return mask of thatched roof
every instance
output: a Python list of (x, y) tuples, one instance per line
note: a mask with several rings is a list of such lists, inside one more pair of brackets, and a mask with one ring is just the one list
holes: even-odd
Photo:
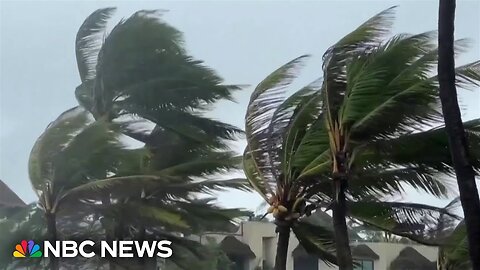
[(223, 251), (228, 255), (238, 256), (242, 256), (250, 258), (255, 258), (256, 256), (255, 255), (248, 245), (242, 242), (235, 237), (233, 236), (227, 236), (220, 242), (220, 246), (222, 250)]
[(361, 258), (377, 260), (379, 259), (379, 255), (374, 252), (370, 247), (364, 244), (360, 244), (362, 245), (359, 245), (352, 247), (352, 256), (355, 258)]
[(436, 263), (429, 260), (412, 247), (407, 247), (402, 250), (397, 258), (393, 260), (390, 266), (390, 270), (401, 270), (405, 269), (414, 270), (436, 270)]
[(26, 205), (17, 195), (17, 194), (12, 191), (4, 182), (0, 180), (0, 207), (4, 208), (19, 207), (25, 207)]

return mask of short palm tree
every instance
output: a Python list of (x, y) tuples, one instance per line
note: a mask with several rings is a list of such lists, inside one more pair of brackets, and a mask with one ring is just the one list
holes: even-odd
[[(448, 196), (448, 179), (453, 171), (447, 147), (448, 143), (440, 119), (437, 77), (430, 74), (436, 63), (436, 48), (432, 41), (433, 33), (414, 35), (397, 35), (385, 42), (381, 42), (392, 19), (392, 8), (376, 15), (330, 48), (325, 55), (323, 80), (300, 90), (288, 98), (283, 97), (285, 90), (305, 56), (293, 60), (273, 73), (258, 85), (251, 97), (246, 117), (247, 146), (244, 157), (245, 172), (252, 185), (271, 205), (270, 209), (276, 218), (279, 234), (276, 270), (285, 269), (286, 249), (290, 227), (300, 240), (302, 238), (295, 228), (299, 216), (321, 206), (333, 210), (337, 256), (336, 261), (341, 269), (353, 269), (345, 217), (348, 216), (360, 222), (427, 244), (435, 244), (434, 239), (427, 239), (425, 232), (441, 213), (453, 219), (459, 218), (439, 208), (411, 203), (383, 202), (403, 190), (405, 184), (437, 196)], [(457, 69), (458, 83), (462, 86), (478, 85), (480, 78), (477, 68), (480, 63), (476, 62)], [(464, 124), (471, 138), (472, 154), (475, 158), (475, 168), (480, 168), (478, 144), (480, 121), (475, 120)], [(323, 245), (316, 245), (319, 249), (328, 250)]]
[[(134, 238), (138, 236), (120, 232), (117, 230), (128, 230), (132, 226), (138, 233), (139, 228), (143, 228), (143, 239), (170, 239), (174, 244), (174, 248), (189, 250), (197, 253), (198, 244), (181, 236), (206, 229), (213, 230), (222, 229), (231, 224), (232, 219), (248, 213), (235, 209), (224, 209), (217, 206), (208, 198), (198, 199), (195, 194), (216, 191), (229, 187), (245, 189), (245, 181), (241, 179), (223, 180), (206, 179), (206, 175), (233, 167), (234, 161), (229, 161), (231, 153), (193, 151), (176, 159), (174, 163), (159, 169), (158, 165), (150, 166), (166, 159), (160, 159), (145, 148), (128, 149), (120, 141), (122, 127), (124, 123), (120, 124), (100, 119), (95, 121), (91, 115), (80, 108), (76, 108), (66, 112), (50, 125), (34, 145), (30, 158), (29, 167), (31, 182), (39, 198), (39, 203), (45, 214), (48, 239), (54, 242), (57, 238), (57, 221), (59, 212), (63, 217), (72, 215), (73, 206), (76, 213), (83, 208), (86, 216), (101, 217), (103, 228), (108, 232), (112, 229), (110, 221), (122, 224), (114, 227), (117, 238)], [(103, 198), (105, 193), (109, 194), (110, 204), (106, 207), (97, 203)], [(171, 151), (181, 151), (184, 141), (179, 141)], [(51, 260), (51, 269), (58, 269), (57, 260)], [(204, 178), (194, 181), (193, 176), (201, 176)], [(178, 258), (173, 258), (175, 262), (184, 263)], [(143, 194), (138, 199), (134, 194)], [(62, 231), (68, 231), (68, 225)], [(171, 162), (176, 155), (172, 154)], [(212, 156), (204, 156), (207, 152)]]
[[(54, 242), (57, 238), (57, 229), (56, 224), (57, 216), (69, 194), (69, 190), (87, 183), (95, 179), (103, 179), (108, 172), (114, 171), (124, 150), (118, 140), (118, 133), (111, 129), (109, 123), (102, 121), (92, 122), (87, 113), (79, 108), (74, 108), (62, 114), (53, 122), (49, 126), (34, 144), (29, 160), (29, 175), (33, 188), (39, 199), (39, 204), (45, 215), (47, 226), (48, 239)], [(52, 269), (58, 269), (57, 262), (53, 257), (50, 261)]]

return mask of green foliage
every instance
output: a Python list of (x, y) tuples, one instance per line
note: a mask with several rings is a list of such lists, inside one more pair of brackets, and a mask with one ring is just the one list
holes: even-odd
[(13, 254), (14, 248), (22, 239), (34, 239), (37, 243), (45, 239), (45, 223), (42, 212), (35, 204), (31, 204), (23, 208), (17, 208), (14, 213), (9, 214), (0, 220), (0, 241), (3, 245), (0, 245), (0, 269), (16, 269), (20, 267), (37, 267), (41, 266), (43, 262), (40, 260), (13, 260)]
[[(105, 27), (116, 8), (105, 8), (93, 12), (80, 27), (76, 39), (76, 54), (81, 83), (74, 91), (80, 107), (67, 111), (50, 124), (34, 145), (29, 159), (29, 173), (33, 187), (39, 198), (37, 213), (55, 214), (57, 228), (61, 236), (67, 236), (71, 239), (135, 239), (140, 240), (167, 239), (172, 241), (175, 252), (193, 258), (202, 258), (203, 247), (185, 236), (207, 230), (223, 230), (232, 225), (235, 219), (250, 213), (240, 209), (227, 209), (217, 206), (212, 194), (230, 188), (249, 190), (246, 179), (223, 179), (224, 174), (240, 168), (242, 160), (228, 148), (229, 141), (236, 139), (242, 130), (222, 122), (204, 116), (216, 102), (224, 99), (233, 100), (233, 91), (238, 90), (238, 86), (222, 84), (222, 79), (212, 70), (186, 53), (181, 32), (161, 20), (158, 11), (140, 11), (118, 23), (109, 34)], [(132, 149), (123, 143), (126, 135), (142, 143), (142, 147)], [(123, 264), (124, 262), (91, 261), (82, 263), (88, 265)], [(62, 262), (63, 266), (80, 269), (81, 262)], [(2, 224), (9, 231), (18, 231), (15, 224)], [(173, 262), (180, 264), (184, 258), (174, 257)], [(219, 256), (218, 264), (225, 264)], [(183, 265), (184, 270), (192, 265)], [(39, 227), (44, 231), (45, 223)], [(138, 261), (139, 267), (145, 262)]]
[[(208, 242), (203, 246), (202, 254), (203, 252), (203, 259), (193, 258), (185, 258), (185, 260), (188, 260), (188, 269), (209, 270), (228, 270), (232, 269), (232, 262), (229, 260), (227, 255), (223, 252), (218, 244), (213, 240), (207, 238)], [(168, 261), (166, 263), (166, 270), (171, 270), (186, 269), (180, 267), (176, 264)]]
[(68, 194), (68, 190), (90, 182), (94, 179), (104, 176), (115, 171), (120, 159), (123, 155), (124, 147), (119, 141), (119, 134), (115, 125), (101, 120), (93, 122), (86, 112), (79, 108), (74, 108), (64, 113), (47, 127), (45, 131), (34, 144), (29, 161), (29, 172), (31, 181), (35, 191), (39, 197), (41, 207), (47, 212), (55, 213), (62, 199)]
[[(440, 217), (455, 223), (459, 218), (448, 210), (414, 203), (389, 202), (393, 198), (403, 194), (406, 185), (443, 199), (451, 196), (452, 175), (453, 170), (441, 114), (438, 92), (438, 78), (434, 76), (437, 60), (437, 49), (434, 41), (435, 33), (429, 32), (415, 35), (405, 34), (396, 35), (391, 38), (386, 37), (393, 20), (393, 7), (376, 15), (332, 46), (324, 55), (322, 80), (298, 91), (288, 98), (284, 96), (304, 57), (296, 58), (275, 71), (257, 86), (251, 97), (246, 116), (246, 135), (248, 144), (244, 154), (244, 171), (251, 185), (269, 204), (278, 224), (288, 224), (294, 228), (302, 222), (302, 216), (310, 213), (312, 209), (320, 208), (329, 210), (339, 191), (332, 192), (332, 179), (342, 177), (348, 180), (346, 195), (348, 209), (347, 216), (356, 222), (373, 228), (409, 238), (418, 242), (433, 245), (441, 244), (440, 240), (428, 233), (437, 226)], [(462, 88), (472, 88), (480, 85), (480, 64), (478, 61), (457, 68), (457, 85)], [(475, 170), (480, 171), (479, 119), (464, 123), (471, 148), (471, 159)], [(317, 245), (315, 251), (331, 261), (330, 250), (326, 248), (327, 239), (322, 239), (323, 245)], [(461, 40), (456, 43), (457, 53), (465, 51), (465, 41)], [(340, 175), (339, 165), (343, 167), (344, 174)], [(301, 240), (303, 234), (294, 231)]]
[[(130, 17), (119, 22), (109, 34), (105, 33), (104, 28), (105, 21), (114, 9), (108, 8), (95, 12), (87, 18), (77, 34), (77, 61), (81, 67), (80, 74), (86, 73), (82, 69), (87, 69), (89, 76), (82, 76), (82, 84), (77, 88), (76, 95), (79, 102), (97, 118), (107, 115), (110, 119), (128, 116), (157, 125), (157, 129), (167, 130), (175, 133), (183, 139), (193, 140), (200, 144), (208, 143), (213, 147), (226, 147), (222, 139), (232, 139), (242, 131), (230, 125), (207, 118), (201, 113), (210, 108), (213, 103), (222, 99), (233, 100), (232, 93), (240, 87), (221, 84), (222, 80), (215, 72), (187, 54), (183, 46), (183, 34), (160, 19), (161, 12), (155, 11), (139, 11)], [(139, 139), (147, 143), (155, 138), (151, 137)], [(137, 134), (136, 139), (142, 137)]]
[[(173, 231), (180, 234), (189, 234), (205, 230), (216, 230), (230, 225), (233, 219), (248, 213), (239, 209), (223, 209), (215, 205), (211, 198), (198, 199), (196, 193), (211, 193), (229, 188), (247, 189), (246, 181), (242, 179), (219, 180), (219, 175), (238, 169), (241, 161), (226, 145), (243, 131), (235, 127), (206, 117), (205, 113), (215, 102), (223, 99), (232, 100), (232, 92), (240, 88), (236, 86), (223, 85), (222, 80), (215, 72), (187, 54), (184, 48), (182, 33), (161, 20), (161, 11), (140, 11), (121, 21), (109, 33), (105, 33), (105, 21), (114, 9), (106, 8), (95, 12), (87, 18), (77, 34), (77, 57), (82, 83), (76, 90), (77, 101), (97, 119), (106, 119), (110, 122), (119, 123), (121, 133), (145, 144), (142, 148), (126, 151), (114, 172), (106, 178), (96, 180), (71, 190), (68, 195), (95, 201), (102, 200), (100, 214), (106, 217), (103, 222), (115, 226), (106, 229), (123, 232), (115, 237), (150, 238)], [(195, 250), (184, 246), (186, 251), (195, 254)], [(128, 233), (127, 227), (133, 228), (134, 233)], [(102, 198), (102, 194), (109, 194), (107, 199)], [(154, 123), (154, 129), (146, 128)], [(84, 77), (84, 69), (88, 71)]]

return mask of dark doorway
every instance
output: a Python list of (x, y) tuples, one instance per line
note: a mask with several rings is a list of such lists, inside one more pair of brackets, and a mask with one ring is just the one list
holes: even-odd
[(319, 270), (318, 262), (319, 264), (319, 262), (317, 257), (311, 256), (301, 256), (303, 257), (298, 257), (294, 258), (294, 270)]
[(232, 270), (245, 270), (246, 268), (246, 258), (242, 256), (228, 256), (230, 260), (232, 263)]

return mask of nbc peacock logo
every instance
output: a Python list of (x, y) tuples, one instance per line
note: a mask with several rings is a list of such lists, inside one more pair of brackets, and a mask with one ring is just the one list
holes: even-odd
[(34, 258), (38, 258), (42, 257), (42, 251), (40, 250), (40, 246), (37, 244), (32, 240), (31, 240), (27, 242), (26, 240), (22, 240), (20, 243), (15, 246), (15, 250), (13, 253), (13, 257), (18, 258), (28, 258), (26, 257)]

